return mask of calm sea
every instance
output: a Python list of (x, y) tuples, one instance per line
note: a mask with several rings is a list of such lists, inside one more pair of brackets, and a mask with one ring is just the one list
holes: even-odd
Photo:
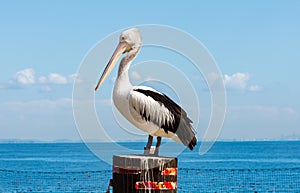
[[(180, 172), (193, 171), (196, 176), (189, 176), (194, 179), (194, 183), (198, 184), (197, 175), (199, 178), (199, 183), (205, 179), (223, 179), (229, 174), (225, 171), (230, 171), (228, 178), (234, 178), (235, 172), (240, 175), (244, 172), (248, 172), (247, 176), (239, 176), (241, 181), (239, 185), (250, 179), (245, 178), (253, 171), (261, 172), (267, 180), (274, 175), (284, 175), (286, 170), (286, 176), (284, 180), (290, 180), (294, 182), (282, 181), (283, 185), (289, 186), (286, 190), (290, 192), (296, 192), (300, 191), (300, 175), (299, 171), (300, 165), (300, 141), (270, 141), (266, 142), (219, 142), (215, 143), (211, 150), (203, 156), (199, 156), (197, 147), (194, 151), (184, 150), (178, 157)], [(77, 176), (71, 179), (80, 180), (80, 174), (91, 176), (95, 172), (106, 171), (105, 175), (110, 178), (111, 165), (103, 161), (96, 156), (82, 143), (18, 143), (14, 144), (10, 143), (8, 144), (0, 144), (0, 191), (9, 192), (15, 189), (25, 192), (34, 191), (37, 185), (43, 191), (43, 185), (38, 184), (38, 180), (49, 178), (55, 183), (57, 183), (54, 178), (52, 180), (51, 174), (57, 174), (60, 178), (65, 174)], [(134, 142), (118, 144), (129, 149), (128, 152), (119, 152), (122, 154), (130, 154), (130, 149), (142, 149), (146, 143)], [(102, 143), (98, 145), (100, 154), (106, 154), (113, 151), (110, 143)], [(37, 178), (35, 183), (30, 181), (22, 181), (22, 175)], [(49, 185), (44, 185), (45, 191), (56, 191), (57, 184), (53, 184), (49, 190)], [(221, 190), (225, 186), (221, 182), (214, 185), (214, 190)], [(278, 192), (273, 187), (269, 190), (262, 190), (262, 192)], [(182, 192), (200, 192), (197, 190), (184, 190), (181, 186)], [(172, 147), (164, 152), (172, 156)], [(275, 181), (281, 180), (281, 176), (276, 176)], [(174, 143), (174, 148), (178, 148), (178, 144)], [(203, 184), (206, 188), (212, 184)], [(183, 180), (193, 181), (185, 177)], [(253, 189), (257, 188), (254, 181)], [(274, 174), (274, 171), (281, 171), (277, 174)], [(80, 186), (82, 192), (85, 187)], [(249, 190), (249, 187), (244, 187), (245, 189)], [(290, 182), (292, 185), (285, 185)], [(66, 192), (66, 188), (61, 190)], [(213, 176), (204, 176), (206, 175), (215, 175)], [(105, 179), (104, 185), (108, 179)], [(178, 180), (180, 184), (180, 176)], [(263, 186), (259, 188), (267, 188)], [(254, 180), (259, 182), (259, 179)], [(17, 183), (18, 179), (21, 182)], [(70, 190), (72, 193), (72, 186)]]

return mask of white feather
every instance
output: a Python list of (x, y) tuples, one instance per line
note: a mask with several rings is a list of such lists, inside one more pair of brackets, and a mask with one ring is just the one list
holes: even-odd
[(134, 90), (137, 89), (150, 90), (157, 93), (158, 94), (162, 94), (149, 87), (142, 86), (140, 87), (135, 87), (130, 91), (129, 96), (129, 105), (130, 111), (135, 119), (140, 122), (141, 122), (143, 118), (140, 114), (146, 113), (146, 117), (149, 117), (151, 122), (155, 124), (159, 127), (161, 127), (164, 123), (171, 124), (174, 120), (174, 115), (162, 104), (161, 104), (153, 99), (152, 97), (144, 95), (144, 94)]

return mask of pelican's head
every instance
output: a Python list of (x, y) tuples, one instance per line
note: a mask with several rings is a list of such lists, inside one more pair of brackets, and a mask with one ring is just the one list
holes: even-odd
[(124, 42), (125, 43), (127, 44), (128, 48), (124, 53), (128, 52), (132, 50), (135, 50), (140, 48), (142, 43), (141, 38), (140, 32), (139, 32), (137, 28), (133, 28), (123, 31), (120, 37), (120, 43)]
[(112, 70), (113, 68), (116, 64), (121, 55), (128, 52), (130, 53), (134, 53), (138, 52), (140, 48), (142, 43), (141, 38), (141, 36), (137, 28), (132, 28), (122, 32), (121, 37), (120, 35), (119, 43), (111, 58), (106, 67), (96, 87), (95, 86), (95, 91), (99, 88), (104, 81)]

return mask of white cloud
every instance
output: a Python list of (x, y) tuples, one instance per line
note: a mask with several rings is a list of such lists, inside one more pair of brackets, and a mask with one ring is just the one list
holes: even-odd
[(55, 73), (50, 73), (48, 76), (48, 81), (49, 83), (58, 84), (67, 84), (68, 82), (67, 78), (59, 74)]
[(68, 76), (64, 76), (60, 74), (56, 73), (49, 73), (48, 75), (44, 76), (36, 76), (35, 70), (31, 68), (27, 68), (16, 72), (12, 79), (10, 80), (6, 83), (0, 83), (0, 89), (11, 88), (22, 88), (22, 86), (29, 85), (33, 85), (40, 84), (47, 85), (49, 86), (44, 86), (39, 90), (48, 92), (52, 90), (49, 85), (50, 84), (60, 84), (60, 85), (72, 83), (73, 83), (75, 79), (76, 81), (80, 81), (77, 74), (71, 74)]
[(14, 79), (17, 84), (24, 85), (30, 85), (35, 84), (35, 72), (32, 68), (28, 68), (17, 72), (14, 77)]
[(66, 84), (70, 82), (71, 82), (71, 78), (73, 78), (73, 75), (70, 75), (69, 78), (70, 80), (64, 76), (57, 73), (51, 73), (47, 76), (49, 77), (41, 76), (40, 76), (38, 80), (39, 80), (39, 83), (44, 84)]
[(255, 92), (263, 90), (262, 89), (262, 87), (258, 85), (250, 85), (248, 84), (250, 79), (250, 77), (249, 73), (244, 73), (238, 72), (231, 75), (224, 74), (223, 76), (223, 80), (226, 87), (226, 88), (230, 89), (239, 90), (247, 90)]
[(230, 75), (225, 74), (224, 77), (224, 81), (225, 85), (227, 88), (238, 89), (245, 89), (247, 85), (247, 81), (251, 78), (250, 77), (248, 73), (242, 73), (238, 72), (234, 74), (230, 76)]

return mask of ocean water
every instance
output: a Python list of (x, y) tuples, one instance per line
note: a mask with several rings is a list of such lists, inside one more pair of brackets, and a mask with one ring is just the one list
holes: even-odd
[[(265, 142), (219, 142), (215, 143), (211, 150), (203, 156), (200, 156), (197, 147), (194, 151), (184, 150), (178, 157), (179, 167), (178, 186), (178, 192), (300, 192), (300, 141), (267, 141)], [(111, 177), (111, 165), (101, 160), (90, 151), (85, 144), (81, 143), (9, 143), (7, 144), (0, 144), (0, 192), (104, 192), (108, 182)], [(131, 149), (138, 150), (143, 148), (146, 143), (136, 142), (118, 143), (122, 146), (128, 148), (128, 152), (113, 152), (111, 143), (98, 143), (100, 154), (114, 153), (119, 154), (130, 154)], [(172, 148), (177, 148), (179, 144), (174, 143), (174, 146), (170, 146), (160, 153), (164, 155), (172, 156)]]

